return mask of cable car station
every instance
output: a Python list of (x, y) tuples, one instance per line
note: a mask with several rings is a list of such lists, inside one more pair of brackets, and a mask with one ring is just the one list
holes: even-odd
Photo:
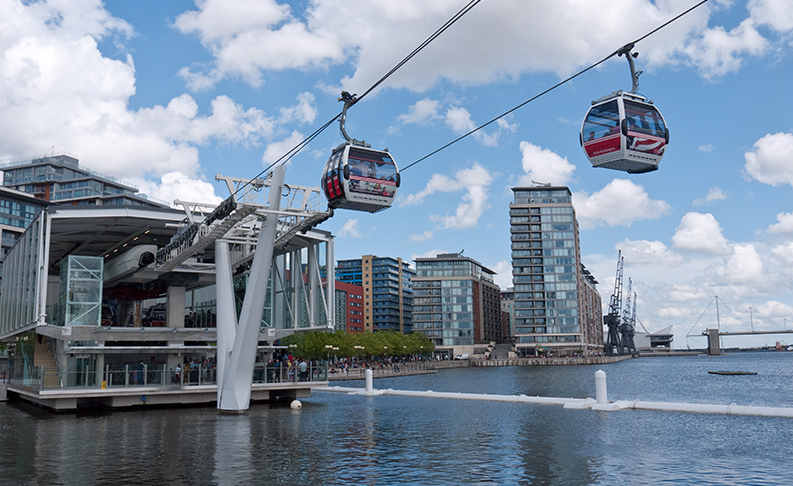
[[(251, 181), (218, 175), (233, 195), (216, 207), (181, 201), (183, 210), (110, 206), (51, 206), (38, 215), (5, 259), (0, 300), (0, 339), (14, 343), (17, 357), (9, 365), (8, 394), (53, 410), (72, 410), (88, 406), (123, 407), (148, 404), (218, 403), (220, 410), (239, 411), (247, 409), (250, 401), (308, 396), (311, 387), (327, 382), (325, 365), (313, 365), (304, 381), (283, 371), (262, 368), (267, 356), (278, 350), (278, 339), (297, 332), (332, 328), (334, 320), (334, 266), (334, 242), (331, 234), (314, 228), (332, 214), (321, 209), (320, 188), (283, 184), (283, 165), (265, 178)], [(154, 298), (164, 299), (161, 318), (147, 319), (141, 303)], [(194, 319), (190, 309), (199, 309), (202, 319)], [(321, 271), (329, 272), (324, 286)]]

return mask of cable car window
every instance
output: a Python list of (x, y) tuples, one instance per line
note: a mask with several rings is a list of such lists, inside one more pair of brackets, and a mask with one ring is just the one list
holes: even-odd
[(394, 181), (396, 180), (396, 166), (390, 158), (384, 157), (382, 162), (375, 162), (375, 177), (379, 179)]
[(371, 178), (373, 175), (372, 170), (371, 163), (368, 161), (361, 160), (350, 157), (348, 160), (348, 164), (350, 168), (350, 175), (355, 176)]
[(625, 116), (628, 121), (629, 131), (632, 131), (664, 138), (666, 130), (663, 120), (658, 111), (653, 105), (633, 102), (629, 100), (624, 100), (625, 110)]
[(619, 127), (619, 112), (617, 100), (612, 101), (591, 108), (584, 123), (583, 132), (584, 141), (591, 141), (605, 136), (611, 134), (618, 133)]

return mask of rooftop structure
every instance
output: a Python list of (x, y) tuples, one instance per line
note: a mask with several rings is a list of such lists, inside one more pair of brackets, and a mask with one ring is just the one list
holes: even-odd
[(98, 173), (80, 165), (76, 157), (66, 154), (56, 155), (35, 157), (29, 160), (21, 161), (0, 165), (0, 169), (3, 173), (3, 185), (33, 195), (38, 199), (50, 202), (65, 203), (76, 205), (101, 205), (163, 207), (169, 207), (168, 203), (156, 200), (139, 192), (138, 186), (124, 182), (110, 176)]

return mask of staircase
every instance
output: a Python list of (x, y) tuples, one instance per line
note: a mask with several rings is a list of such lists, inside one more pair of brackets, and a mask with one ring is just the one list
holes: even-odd
[(59, 372), (56, 360), (46, 343), (36, 341), (34, 349), (34, 361), (33, 363), (35, 367), (43, 367), (42, 385), (42, 389), (62, 388), (62, 386)]

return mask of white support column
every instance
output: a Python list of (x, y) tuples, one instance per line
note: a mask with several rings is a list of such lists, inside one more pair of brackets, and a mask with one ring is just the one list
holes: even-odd
[(167, 289), (166, 320), (166, 326), (172, 328), (184, 328), (184, 323), (186, 296), (186, 291), (184, 286), (174, 285), (169, 285)]
[(229, 245), (226, 241), (217, 240), (215, 244), (216, 276), (217, 338), (217, 367), (216, 371), (218, 396), (218, 409), (220, 405), (220, 392), (222, 388), (225, 367), (232, 350), (238, 325), (233, 290), (233, 279), (231, 267)]
[[(274, 246), (277, 233), (278, 219), (276, 213), (270, 213), (263, 222), (257, 243), (256, 251), (251, 268), (236, 335), (231, 353), (225, 365), (224, 375), (222, 379), (223, 386), (218, 388), (218, 409), (237, 412), (249, 409), (253, 370), (261, 325), (261, 321), (272, 263)], [(280, 201), (284, 178), (285, 166), (282, 164), (275, 167), (268, 195), (268, 210), (279, 211)]]
[(290, 289), (291, 291), (290, 298), (292, 313), (292, 328), (297, 329), (300, 325), (301, 308), (300, 301), (300, 291), (302, 287), (302, 268), (300, 254), (300, 250), (290, 252)]
[(326, 295), (325, 297), (328, 311), (327, 314), (327, 324), (330, 329), (335, 329), (335, 258), (334, 237), (330, 236), (327, 240), (326, 245)]
[(308, 317), (311, 328), (317, 326), (318, 310), (319, 303), (318, 298), (321, 293), (317, 288), (317, 275), (314, 269), (318, 267), (316, 242), (307, 247), (307, 263), (306, 267), (307, 273), (307, 301), (309, 302), (308, 311)]
[(273, 283), (274, 289), (272, 303), (272, 327), (275, 328), (277, 322), (282, 324), (286, 322), (286, 316), (288, 315), (286, 303), (286, 297), (283, 279), (286, 272), (286, 255), (282, 254), (275, 257), (274, 262), (276, 266), (276, 271), (273, 276)]

